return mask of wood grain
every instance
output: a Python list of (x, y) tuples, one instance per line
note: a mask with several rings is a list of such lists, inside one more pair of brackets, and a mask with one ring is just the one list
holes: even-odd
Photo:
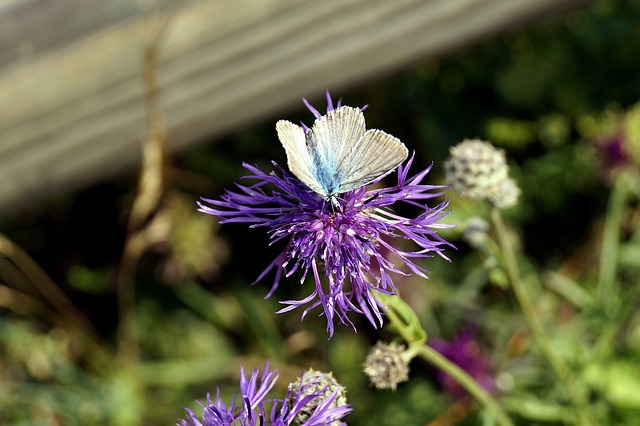
[[(265, 117), (276, 117), (278, 112), (298, 102), (302, 96), (317, 98), (327, 88), (334, 90), (368, 80), (468, 44), (541, 15), (577, 4), (580, 0), (335, 0), (313, 1), (289, 0), (195, 0), (170, 2), (172, 20), (162, 52), (160, 83), (162, 107), (166, 115), (172, 151), (182, 149)], [(130, 0), (10, 0), (0, 3), (0, 214), (14, 211), (19, 206), (103, 179), (137, 163), (140, 158), (140, 141), (146, 130), (146, 113), (141, 73), (142, 47), (154, 15)]]

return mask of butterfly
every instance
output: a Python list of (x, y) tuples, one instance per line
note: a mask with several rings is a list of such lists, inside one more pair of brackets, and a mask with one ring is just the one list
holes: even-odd
[(277, 134), (285, 150), (290, 171), (312, 190), (327, 199), (335, 202), (337, 195), (359, 188), (390, 172), (408, 157), (408, 150), (400, 140), (380, 130), (374, 129), (365, 130), (365, 120), (361, 109), (347, 106), (342, 106), (329, 112), (316, 121), (310, 129), (305, 130), (301, 127), (286, 120), (279, 120), (276, 125)]

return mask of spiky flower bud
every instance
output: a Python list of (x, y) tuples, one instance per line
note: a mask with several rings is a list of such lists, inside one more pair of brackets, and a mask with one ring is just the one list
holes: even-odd
[[(310, 369), (304, 373), (302, 377), (289, 384), (289, 393), (295, 397), (288, 401), (289, 406), (304, 405), (297, 413), (294, 419), (298, 424), (302, 425), (317, 411), (320, 406), (324, 411), (336, 408), (347, 406), (346, 391), (345, 387), (339, 384), (333, 376), (331, 372), (326, 373), (312, 369)], [(343, 423), (339, 419), (329, 425), (335, 426)], [(330, 405), (326, 404), (330, 401)]]
[(405, 347), (401, 345), (395, 345), (389, 344), (379, 341), (371, 349), (363, 366), (363, 370), (369, 377), (373, 385), (379, 389), (389, 389), (396, 390), (397, 384), (408, 380), (409, 367), (408, 360), (403, 357)]
[(505, 208), (512, 207), (520, 193), (515, 182), (508, 177), (508, 167), (504, 150), (496, 148), (489, 143), (476, 139), (464, 141), (450, 149), (451, 156), (445, 164), (446, 179), (460, 196), (474, 200), (489, 200), (499, 208)]

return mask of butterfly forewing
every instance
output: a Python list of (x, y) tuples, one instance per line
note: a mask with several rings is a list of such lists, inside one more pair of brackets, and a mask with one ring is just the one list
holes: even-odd
[(343, 166), (354, 155), (353, 148), (365, 133), (365, 121), (362, 112), (357, 108), (344, 106), (329, 112), (314, 123), (312, 131), (317, 149), (319, 174), (326, 176), (325, 189), (331, 193), (336, 193), (340, 184), (345, 177), (345, 170)]
[(346, 159), (345, 163), (342, 165), (345, 177), (342, 181), (339, 188), (339, 192), (345, 192), (356, 189), (367, 184), (397, 167), (400, 163), (406, 159), (408, 155), (408, 151), (405, 145), (398, 139), (380, 130), (372, 129), (365, 132), (364, 136), (353, 146), (354, 153)]
[(300, 126), (285, 120), (279, 120), (276, 125), (278, 136), (286, 152), (289, 170), (299, 179), (315, 192), (326, 197), (328, 195), (325, 190), (316, 178), (315, 167), (310, 153), (307, 146), (304, 130)]

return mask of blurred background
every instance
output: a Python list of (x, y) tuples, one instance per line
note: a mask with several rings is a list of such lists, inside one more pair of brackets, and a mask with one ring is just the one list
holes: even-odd
[[(416, 170), (434, 163), (429, 182), (443, 184), (443, 165), (450, 147), (466, 138), (483, 138), (506, 150), (513, 175), (523, 192), (519, 205), (506, 213), (520, 239), (526, 273), (549, 271), (580, 283), (585, 293), (596, 279), (597, 256), (611, 188), (618, 172), (635, 161), (621, 141), (620, 123), (640, 123), (638, 60), (640, 56), (640, 1), (496, 0), (364, 0), (328, 1), (274, 0), (254, 1), (3, 0), (0, 7), (0, 425), (172, 425), (218, 385), (226, 397), (236, 391), (240, 366), (259, 367), (268, 359), (284, 373), (278, 391), (308, 367), (331, 371), (346, 386), (354, 411), (346, 420), (350, 425), (416, 425), (479, 424), (478, 409), (440, 381), (431, 367), (415, 362), (410, 381), (391, 393), (372, 389), (360, 369), (369, 347), (386, 334), (355, 317), (358, 333), (341, 326), (328, 342), (324, 318), (311, 314), (300, 323), (300, 311), (275, 316), (279, 301), (306, 295), (295, 277), (282, 282), (274, 297), (264, 300), (273, 278), (251, 285), (282, 248), (269, 246), (265, 232), (240, 225), (217, 226), (217, 219), (195, 211), (198, 197), (217, 198), (245, 174), (242, 161), (270, 170), (272, 160), (283, 166), (287, 160), (274, 131), (278, 118), (310, 124), (313, 118), (300, 100), (303, 96), (322, 112), (326, 90), (349, 106), (366, 106), (367, 127), (381, 129), (400, 138), (416, 156)], [(506, 288), (504, 275), (461, 240), (460, 227), (442, 234), (458, 247), (448, 252), (453, 263), (429, 258), (430, 281), (412, 277), (397, 279), (401, 295), (413, 305), (430, 337), (451, 342), (470, 329), (483, 365), (517, 424), (568, 424), (566, 413), (540, 398), (553, 384), (543, 362), (531, 354), (529, 335)], [(612, 347), (608, 362), (623, 366), (624, 388), (593, 384), (604, 424), (638, 425), (640, 385), (640, 318), (631, 308), (624, 320), (625, 338)], [(538, 301), (549, 324), (571, 324), (569, 333), (597, 333), (600, 311), (584, 316), (575, 304), (546, 293)], [(623, 280), (637, 297), (638, 203), (625, 212), (620, 239), (628, 242)], [(451, 197), (453, 212), (445, 222), (458, 224), (486, 209)]]

